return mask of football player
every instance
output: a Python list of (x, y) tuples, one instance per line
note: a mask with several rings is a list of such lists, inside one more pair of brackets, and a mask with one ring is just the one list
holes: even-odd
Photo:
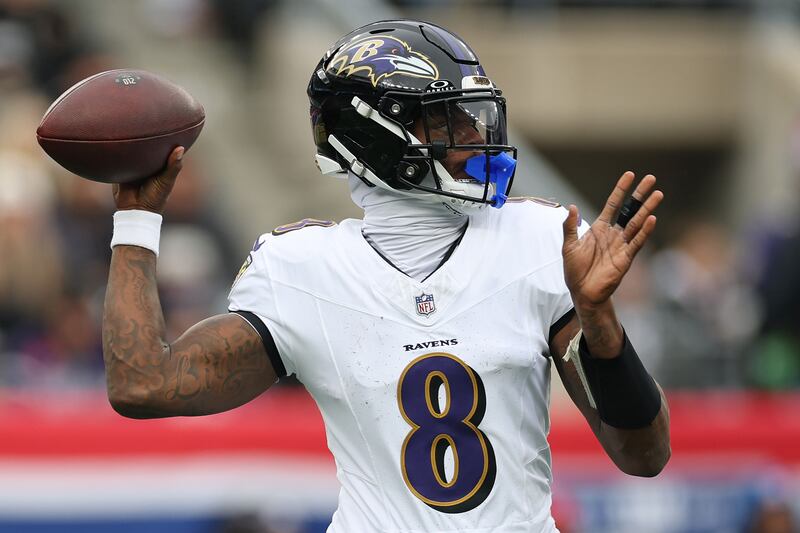
[(637, 183), (631, 171), (621, 176), (594, 224), (581, 223), (576, 207), (508, 196), (516, 164), (516, 149), (506, 141), (506, 102), (466, 42), (441, 27), (423, 21), (399, 20), (371, 23), (338, 40), (314, 69), (308, 88), (318, 167), (324, 173), (347, 178), (353, 200), (364, 209), (364, 219), (336, 223), (309, 219), (277, 228), (257, 239), (231, 289), (229, 311), (201, 322), (168, 343), (155, 282), (161, 212), (181, 167), (182, 147), (172, 153), (165, 173), (142, 184), (114, 186), (117, 205), (103, 332), (109, 396), (113, 407), (125, 416), (140, 418), (210, 414), (234, 408), (263, 393), (281, 376), (294, 373), (320, 407), (342, 488), (330, 532), (415, 531), (552, 532), (550, 450), (547, 442), (551, 363), (612, 461), (628, 475), (655, 476), (670, 456), (667, 403), (617, 319), (611, 297), (657, 223), (653, 213), (663, 197), (651, 175)]

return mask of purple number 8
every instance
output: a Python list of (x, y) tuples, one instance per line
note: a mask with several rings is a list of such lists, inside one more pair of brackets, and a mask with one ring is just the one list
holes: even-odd
[[(401, 453), (401, 468), (406, 485), (413, 494), (429, 506), (441, 512), (458, 513), (469, 511), (482, 503), (488, 496), (494, 484), (496, 472), (495, 456), (489, 438), (477, 427), (485, 412), (485, 391), (479, 375), (458, 357), (443, 353), (433, 353), (418, 357), (405, 368), (398, 383), (398, 404), (402, 415), (412, 429), (404, 440)], [(452, 477), (447, 480), (444, 457), (450, 447), (454, 461)], [(439, 391), (443, 385), (445, 392), (445, 406), (439, 406)]]

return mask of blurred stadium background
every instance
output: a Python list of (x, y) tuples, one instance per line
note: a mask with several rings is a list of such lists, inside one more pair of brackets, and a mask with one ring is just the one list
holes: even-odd
[(87, 182), (61, 171), (37, 146), (33, 132), (49, 103), (73, 83), (100, 70), (129, 67), (155, 71), (186, 87), (207, 107), (207, 126), (188, 159), (166, 214), (158, 274), (171, 337), (202, 317), (225, 310), (228, 287), (257, 234), (302, 217), (340, 219), (359, 215), (342, 182), (321, 177), (314, 166), (304, 86), (317, 59), (338, 36), (370, 20), (403, 16), (424, 18), (452, 28), (474, 46), (489, 74), (508, 95), (513, 141), (524, 148), (514, 192), (577, 203), (587, 218), (601, 205), (607, 190), (624, 169), (656, 174), (667, 197), (652, 244), (640, 257), (615, 298), (626, 327), (671, 400), (674, 453), (668, 468), (654, 480), (633, 479), (617, 473), (562, 390), (553, 393), (554, 512), (562, 532), (797, 532), (800, 509), (800, 32), (800, 3), (786, 0), (396, 0), (392, 2), (361, 0), (0, 0), (0, 532), (139, 532), (312, 533), (324, 531), (336, 502), (337, 485), (318, 413), (301, 388), (286, 382), (252, 404), (227, 414), (195, 419), (131, 421), (114, 414), (105, 400), (99, 329), (113, 210), (110, 187)]

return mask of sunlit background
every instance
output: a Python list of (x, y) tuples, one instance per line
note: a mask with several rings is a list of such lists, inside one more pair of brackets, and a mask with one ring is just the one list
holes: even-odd
[(288, 380), (251, 404), (227, 414), (195, 419), (131, 421), (114, 414), (105, 398), (100, 329), (113, 209), (110, 187), (82, 180), (63, 171), (40, 150), (33, 134), (48, 104), (76, 81), (105, 69), (149, 69), (185, 87), (205, 106), (208, 122), (190, 153), (165, 215), (158, 276), (171, 339), (207, 315), (225, 312), (228, 287), (257, 235), (304, 217), (339, 220), (361, 215), (350, 201), (345, 182), (320, 176), (314, 164), (305, 87), (314, 64), (339, 36), (368, 21), (401, 16), (426, 19), (454, 30), (474, 47), (488, 73), (508, 97), (512, 142), (522, 149), (514, 193), (578, 204), (584, 217), (591, 218), (621, 172), (654, 173), (666, 195), (656, 233), (615, 296), (620, 315), (648, 368), (667, 390), (672, 408), (673, 460), (657, 479), (635, 479), (616, 472), (561, 389), (553, 387), (551, 443), (554, 457), (554, 514), (562, 532), (796, 533), (800, 508), (800, 193), (800, 6), (793, 1), (748, 0), (413, 0), (389, 2), (361, 0), (0, 0), (0, 532), (133, 532), (308, 533), (325, 531), (339, 491), (317, 410), (300, 387)]

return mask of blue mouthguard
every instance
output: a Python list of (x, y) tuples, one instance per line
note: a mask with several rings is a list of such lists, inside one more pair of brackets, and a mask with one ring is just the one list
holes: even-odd
[[(496, 191), (491, 200), (493, 208), (501, 208), (507, 200), (508, 184), (510, 179), (513, 174), (517, 161), (512, 157), (503, 151), (501, 154), (489, 156), (488, 160), (489, 170), (489, 178), (490, 182), (496, 185)], [(480, 154), (469, 158), (466, 162), (465, 169), (466, 173), (481, 183), (485, 183), (486, 179), (486, 174), (487, 158), (486, 154)]]

